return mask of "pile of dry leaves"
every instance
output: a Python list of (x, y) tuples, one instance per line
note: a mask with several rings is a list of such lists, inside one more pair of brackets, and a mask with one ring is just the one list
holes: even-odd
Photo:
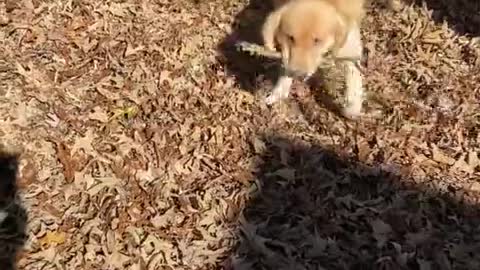
[(476, 1), (425, 0), (403, 5), (395, 13), (373, 4), (364, 22), (366, 81), (369, 95), (367, 110), (372, 117), (356, 122), (344, 121), (329, 106), (326, 84), (319, 84), (316, 90), (298, 82), (295, 86), (296, 96), (269, 109), (261, 102), (276, 72), (276, 64), (236, 52), (233, 45), (236, 40), (256, 41), (256, 31), (269, 7), (265, 1), (117, 0), (96, 1), (92, 0), (9, 0), (0, 2), (0, 143), (19, 151), (17, 184), (13, 184), (12, 173), (17, 169), (15, 157), (0, 158), (0, 194), (7, 194), (0, 199), (0, 263), (8, 269), (7, 262), (16, 261), (18, 269), (420, 269), (480, 269), (480, 180), (480, 43), (477, 28), (480, 7)]

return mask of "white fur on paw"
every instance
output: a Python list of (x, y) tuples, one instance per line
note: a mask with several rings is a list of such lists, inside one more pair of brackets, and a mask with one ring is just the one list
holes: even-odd
[(281, 97), (279, 95), (271, 94), (265, 98), (265, 101), (267, 105), (271, 105), (279, 101), (280, 99), (281, 101)]
[(275, 45), (272, 43), (268, 43), (264, 45), (265, 48), (271, 51), (276, 51)]
[(342, 112), (344, 116), (350, 119), (355, 119), (359, 118), (362, 114), (361, 111), (362, 107), (357, 105), (358, 106), (351, 105), (349, 106), (344, 107)]
[[(282, 85), (280, 85), (273, 89), (271, 93), (266, 97), (265, 101), (267, 105), (272, 105), (272, 104), (284, 99), (288, 97), (288, 92), (286, 92), (284, 88), (282, 88), (281, 89)], [(281, 87), (279, 88), (277, 87)]]

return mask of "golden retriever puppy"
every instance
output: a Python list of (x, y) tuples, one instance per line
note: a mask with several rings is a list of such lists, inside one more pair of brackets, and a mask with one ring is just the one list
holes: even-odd
[[(336, 57), (361, 59), (363, 48), (360, 32), (360, 24), (364, 14), (364, 0), (274, 0), (276, 7), (272, 13), (267, 17), (262, 30), (264, 44), (268, 49), (275, 50), (278, 45), (281, 52), (284, 72), (279, 78), (271, 94), (267, 96), (266, 103), (270, 105), (280, 100), (288, 97), (294, 76), (306, 79), (315, 72), (324, 59), (325, 53), (330, 52)], [(364, 93), (361, 74), (354, 62), (347, 61), (345, 69), (346, 74), (346, 105), (343, 111), (345, 116), (352, 118), (361, 114)]]

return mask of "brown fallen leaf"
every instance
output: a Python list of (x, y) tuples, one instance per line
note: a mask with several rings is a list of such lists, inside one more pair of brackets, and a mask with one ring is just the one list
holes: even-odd
[(253, 266), (253, 262), (250, 261), (245, 258), (240, 258), (232, 256), (229, 261), (229, 264), (226, 269), (237, 270), (249, 270), (254, 269)]
[(315, 231), (314, 235), (311, 235), (309, 241), (311, 245), (311, 248), (307, 251), (306, 255), (311, 258), (320, 257), (325, 251), (327, 247), (328, 243), (328, 241), (320, 236), (317, 229), (315, 227)]
[(392, 229), (390, 225), (384, 222), (380, 219), (376, 219), (370, 222), (370, 226), (372, 227), (373, 233), (374, 238), (377, 240), (377, 244), (380, 248), (381, 247), (385, 245), (388, 239), (389, 235), (392, 231)]
[(59, 160), (63, 167), (63, 172), (65, 179), (68, 183), (72, 183), (74, 181), (75, 175), (76, 165), (73, 159), (72, 159), (70, 150), (67, 145), (62, 142), (58, 142), (60, 143), (57, 143), (57, 155)]
[(141, 45), (135, 48), (131, 45), (133, 44), (128, 43), (127, 47), (125, 51), (125, 57), (132, 56), (130, 55), (135, 55), (136, 53), (141, 51), (144, 50), (145, 47)]
[(38, 177), (38, 171), (36, 167), (34, 162), (28, 160), (21, 170), (21, 176), (18, 181), (18, 184), (20, 188), (26, 188), (37, 181)]
[(258, 137), (254, 137), (252, 141), (252, 144), (254, 149), (257, 154), (260, 154), (264, 152), (266, 148), (265, 142), (264, 142), (260, 139)]
[(78, 150), (82, 149), (84, 150), (86, 154), (93, 155), (95, 154), (95, 151), (92, 145), (92, 143), (96, 136), (95, 135), (92, 129), (88, 129), (83, 137), (80, 136), (76, 137), (74, 144), (72, 147), (71, 151), (74, 155)]
[(456, 160), (452, 158), (447, 155), (440, 149), (434, 144), (432, 144), (432, 150), (433, 160), (440, 163), (449, 165), (453, 165), (454, 164)]
[(470, 188), (469, 188), (471, 191), (480, 193), (480, 182), (473, 182), (475, 183), (471, 184)]
[(102, 108), (98, 106), (94, 108), (93, 112), (90, 113), (88, 117), (92, 120), (96, 120), (102, 123), (107, 123), (109, 120), (108, 114)]
[(43, 237), (39, 239), (39, 243), (43, 246), (45, 246), (47, 247), (51, 245), (59, 245), (65, 243), (66, 239), (66, 235), (64, 232), (56, 231), (47, 231), (47, 233)]
[(116, 250), (109, 254), (107, 255), (105, 259), (106, 259), (106, 266), (109, 267), (113, 267), (113, 269), (124, 269), (126, 263), (131, 260), (131, 257), (127, 256)]
[[(173, 207), (169, 208), (164, 214), (158, 215), (150, 219), (150, 220), (152, 224), (155, 228), (164, 228), (175, 222), (176, 217), (177, 213)], [(178, 214), (182, 214), (180, 213), (178, 213)]]
[(467, 163), (466, 160), (465, 161), (467, 155), (466, 154), (462, 154), (459, 158), (453, 165), (450, 169), (451, 170), (459, 170), (470, 174), (474, 172), (476, 166), (474, 167)]
[(295, 179), (295, 169), (289, 168), (283, 168), (274, 172), (273, 175), (279, 176), (284, 179), (288, 181), (294, 181)]
[(436, 250), (438, 251), (434, 252), (434, 257), (435, 263), (440, 270), (451, 270), (452, 268), (451, 263), (449, 259), (443, 250)]
[(480, 160), (476, 151), (470, 151), (468, 154), (467, 161), (468, 165), (472, 168), (474, 169), (480, 166)]
[(4, 26), (8, 24), (11, 20), (4, 8), (1, 8), (0, 6), (0, 26)]
[(111, 13), (116, 16), (121, 17), (125, 17), (128, 12), (128, 5), (126, 4), (116, 3), (112, 3), (114, 4), (111, 4), (108, 10)]
[(104, 188), (113, 188), (117, 190), (117, 192), (122, 193), (121, 180), (113, 176), (111, 177), (94, 178), (97, 180), (97, 183), (92, 185), (87, 191), (91, 196), (93, 196), (97, 194)]
[(432, 270), (432, 263), (429, 261), (421, 259), (417, 259), (417, 262), (420, 268), (419, 270)]

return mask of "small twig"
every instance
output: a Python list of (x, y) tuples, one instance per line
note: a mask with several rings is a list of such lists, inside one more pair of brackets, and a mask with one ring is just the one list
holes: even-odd
[(243, 41), (236, 44), (237, 49), (240, 51), (246, 52), (253, 56), (257, 55), (258, 56), (263, 56), (268, 58), (279, 59), (281, 58), (281, 53), (277, 51), (272, 51), (264, 47), (253, 43)]
[[(272, 51), (268, 49), (263, 46), (249, 42), (241, 41), (236, 44), (237, 49), (241, 51), (246, 52), (253, 56), (254, 55), (268, 57), (266, 58), (280, 59), (281, 57), (281, 53), (277, 51)], [(354, 62), (362, 60), (360, 58), (346, 57), (333, 57), (331, 54), (327, 54), (325, 58), (328, 60), (341, 61), (350, 61)]]
[[(263, 46), (249, 42), (241, 41), (236, 44), (236, 46), (239, 51), (246, 52), (252, 56), (261, 56), (274, 59), (281, 59), (281, 53), (277, 51), (272, 51), (268, 49)], [(360, 58), (339, 57), (335, 57), (328, 53), (325, 57), (325, 61), (320, 68), (326, 68), (334, 66), (335, 62), (348, 61), (353, 62), (359, 70), (363, 73), (363, 69), (361, 67), (360, 62)]]

